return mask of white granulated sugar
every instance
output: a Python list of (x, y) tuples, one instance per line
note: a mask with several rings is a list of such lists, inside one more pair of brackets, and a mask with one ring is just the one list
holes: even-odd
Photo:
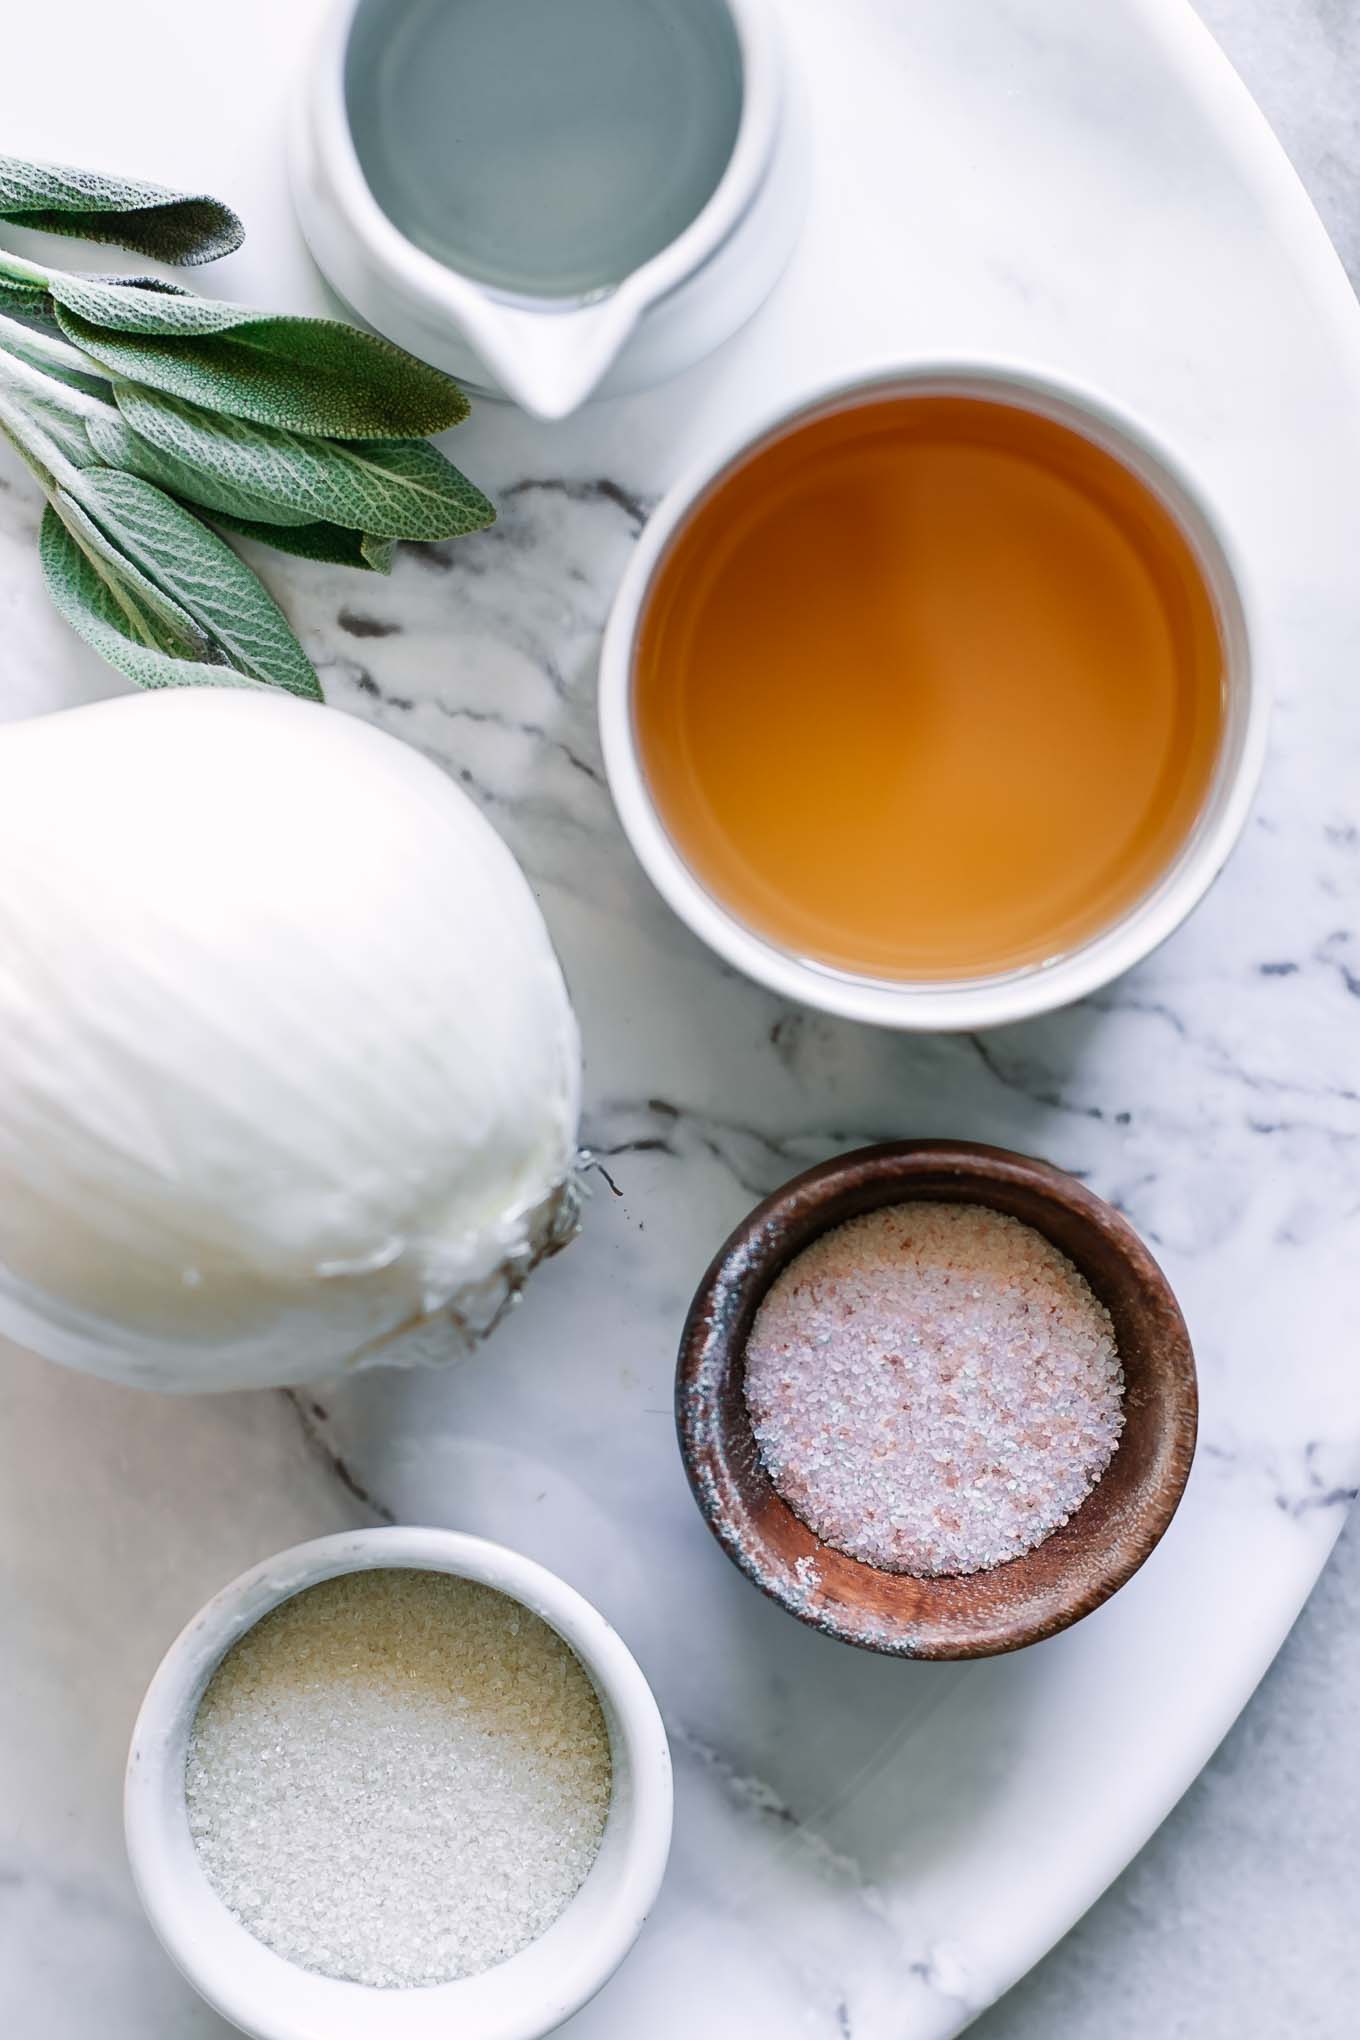
[(823, 1542), (876, 1567), (925, 1576), (980, 1572), (1024, 1553), (1066, 1522), (1105, 1471), (1123, 1425), (1123, 1378), (1110, 1317), (1074, 1264), (1033, 1228), (984, 1206), (914, 1201), (873, 1211), (822, 1234), (778, 1276), (757, 1312), (746, 1351), (746, 1398), (762, 1459), (777, 1491)]
[(507, 1959), (546, 1930), (579, 1889), (598, 1851), (611, 1794), (608, 1736), (596, 1692), (573, 1653), (553, 1629), (509, 1596), (439, 1573), (394, 1569), (359, 1571), (311, 1588), (264, 1617), (226, 1656), (203, 1695), (185, 1763), (189, 1824), (206, 1876), (241, 1924), (279, 1955), (328, 1976), (388, 1987), (427, 1985), (471, 1975)]

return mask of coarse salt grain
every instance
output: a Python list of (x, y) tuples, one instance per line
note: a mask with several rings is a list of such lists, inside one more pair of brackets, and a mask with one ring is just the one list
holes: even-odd
[(508, 1958), (544, 1932), (579, 1889), (598, 1850), (610, 1801), (609, 1740), (597, 1695), (573, 1652), (553, 1629), (516, 1600), (478, 1584), (429, 1571), (363, 1570), (312, 1587), (271, 1612), (230, 1650), (205, 1691), (190, 1738), (185, 1779), (190, 1830), (208, 1881), (247, 1929), (281, 1956), (328, 1976), (386, 1987), (428, 1985), (475, 1974)]
[(925, 1576), (978, 1573), (1033, 1549), (1069, 1518), (1105, 1472), (1123, 1425), (1123, 1377), (1110, 1316), (1072, 1262), (1032, 1227), (983, 1205), (913, 1202), (878, 1209), (833, 1228), (813, 1242), (775, 1280), (756, 1314), (746, 1352), (745, 1394), (762, 1460), (776, 1490), (823, 1542), (875, 1567)]

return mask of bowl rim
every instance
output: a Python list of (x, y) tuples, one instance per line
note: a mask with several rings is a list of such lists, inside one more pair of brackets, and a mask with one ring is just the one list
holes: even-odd
[[(908, 1032), (966, 1031), (1010, 1023), (1061, 1007), (1103, 987), (1156, 949), (1192, 912), (1223, 868), (1245, 826), (1265, 763), (1270, 695), (1260, 661), (1251, 585), (1231, 530), (1179, 455), (1136, 414), (1089, 385), (1015, 357), (960, 353), (881, 362), (819, 381), (742, 424), (678, 479), (652, 513), (625, 570), (606, 623), (600, 661), (598, 716), (605, 773), (624, 833), (655, 890), (697, 937), (733, 968), (787, 998), (830, 1014)], [(632, 713), (633, 666), (642, 615), (671, 543), (707, 496), (765, 444), (835, 410), (899, 395), (961, 395), (1017, 404), (1078, 432), (1121, 462), (1159, 498), (1191, 545), (1213, 601), (1224, 643), (1226, 712), (1219, 764), (1203, 810), (1177, 856), (1156, 884), (1117, 921), (1069, 953), (1003, 975), (958, 981), (888, 980), (854, 976), (798, 957), (757, 933), (723, 905), (691, 871), (663, 823), (642, 764)]]
[(719, 0), (733, 28), (741, 60), (741, 108), (731, 150), (716, 185), (693, 218), (668, 242), (613, 285), (558, 296), (516, 292), (445, 263), (407, 236), (380, 206), (362, 166), (350, 123), (345, 68), (362, 0), (332, 0), (318, 35), (304, 106), (334, 189), (335, 200), (351, 232), (383, 274), (435, 317), (463, 314), (480, 298), (550, 316), (609, 300), (644, 309), (694, 275), (740, 224), (767, 170), (779, 124), (784, 79), (782, 43), (770, 0)]
[[(682, 1460), (699, 1511), (725, 1554), (768, 1598), (807, 1625), (841, 1642), (887, 1655), (935, 1661), (1000, 1656), (1056, 1635), (1104, 1604), (1151, 1556), (1179, 1508), (1193, 1459), (1198, 1425), (1198, 1383), (1190, 1336), (1170, 1282), (1125, 1216), (1080, 1180), (1044, 1159), (974, 1141), (925, 1138), (877, 1143), (834, 1156), (799, 1173), (756, 1205), (724, 1241), (697, 1287), (681, 1337), (675, 1381), (675, 1413)], [(1148, 1313), (1157, 1315), (1166, 1339), (1154, 1380), (1165, 1421), (1159, 1435), (1164, 1473), (1106, 1564), (1074, 1581), (1060, 1608), (1024, 1621), (982, 1624), (970, 1630), (958, 1622), (854, 1619), (811, 1589), (790, 1585), (786, 1569), (761, 1563), (764, 1550), (741, 1534), (748, 1514), (737, 1498), (729, 1438), (720, 1407), (720, 1394), (745, 1355), (730, 1329), (800, 1251), (843, 1218), (831, 1214), (789, 1248), (780, 1235), (783, 1220), (806, 1207), (809, 1191), (830, 1197), (857, 1182), (879, 1182), (892, 1192), (875, 1203), (912, 1202), (914, 1183), (953, 1177), (960, 1201), (987, 1203), (986, 1186), (1016, 1186), (1097, 1227), (1150, 1297)], [(980, 1575), (942, 1576), (928, 1585), (943, 1597), (952, 1579), (977, 1580)], [(827, 1548), (802, 1524), (815, 1549)]]
[[(124, 1794), (125, 1838), (133, 1882), (150, 1924), (179, 1971), (220, 2015), (257, 2040), (378, 2040), (440, 2040), (454, 2028), (470, 2040), (539, 2040), (588, 2001), (607, 1981), (632, 1946), (661, 1887), (671, 1840), (674, 1790), (668, 1742), (657, 1703), (639, 1666), (608, 1620), (576, 1590), (539, 1563), (491, 1540), (443, 1529), (396, 1526), (347, 1531), (301, 1543), (262, 1561), (222, 1588), (183, 1628), (150, 1681), (131, 1739)], [(492, 1587), (525, 1605), (559, 1633), (575, 1653), (599, 1695), (609, 1728), (616, 1783), (598, 1865), (610, 1848), (610, 1885), (583, 1934), (579, 1920), (560, 1937), (555, 1961), (530, 1961), (570, 1918), (596, 1871), (544, 1934), (507, 1961), (466, 1979), (405, 1989), (382, 1989), (309, 1971), (270, 1950), (232, 1916), (201, 1871), (186, 1820), (183, 1774), (187, 1738), (204, 1688), (228, 1650), (274, 1607), (326, 1579), (368, 1569), (408, 1569), (442, 1572)]]

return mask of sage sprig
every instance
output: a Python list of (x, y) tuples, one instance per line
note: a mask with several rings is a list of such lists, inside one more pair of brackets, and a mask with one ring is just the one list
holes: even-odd
[[(467, 399), (451, 379), (380, 338), (333, 321), (273, 314), (198, 296), (159, 277), (73, 276), (0, 248), (0, 433), (17, 449), (48, 495), (39, 550), (47, 585), (60, 612), (99, 654), (139, 685), (272, 685), (320, 698), (317, 676), (278, 606), (221, 530), (303, 557), (386, 573), (396, 540), (443, 539), (480, 529), (495, 518), (491, 503), (426, 438), (466, 416)], [(179, 264), (205, 262), (240, 245), (240, 222), (216, 200), (0, 156), (0, 219), (111, 242)]]
[(205, 263), (238, 249), (245, 231), (236, 213), (209, 196), (179, 194), (156, 185), (103, 176), (99, 173), (0, 156), (0, 218), (38, 229), (121, 246), (178, 265)]
[(65, 335), (108, 372), (205, 407), (287, 430), (351, 438), (427, 435), (457, 424), (467, 415), (468, 403), (457, 383), (380, 337), (325, 319), (275, 315), (195, 296), (45, 272), (55, 317)]

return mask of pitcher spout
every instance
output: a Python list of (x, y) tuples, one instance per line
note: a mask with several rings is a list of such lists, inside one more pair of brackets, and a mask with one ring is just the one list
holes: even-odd
[(594, 304), (564, 308), (515, 306), (484, 296), (464, 311), (462, 324), (501, 389), (526, 411), (545, 420), (560, 420), (576, 410), (600, 384), (636, 325), (639, 307), (629, 301), (626, 291), (616, 291)]

